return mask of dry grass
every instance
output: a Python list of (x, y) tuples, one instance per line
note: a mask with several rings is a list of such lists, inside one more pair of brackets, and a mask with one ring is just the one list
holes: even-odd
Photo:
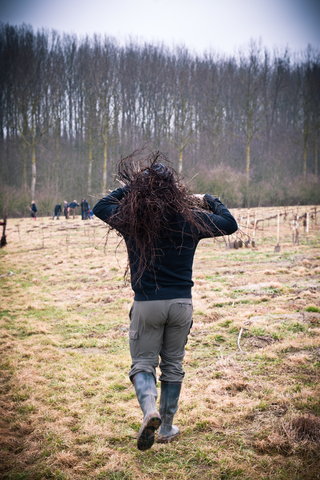
[[(132, 297), (130, 287), (122, 282), (126, 259), (123, 245), (118, 246), (118, 237), (112, 236), (105, 247), (105, 229), (100, 221), (63, 220), (55, 221), (45, 218), (35, 222), (30, 219), (8, 220), (8, 246), (0, 251), (1, 311), (1, 398), (0, 402), (1, 478), (8, 480), (100, 480), (177, 480), (315, 480), (320, 478), (320, 411), (319, 370), (320, 364), (319, 227), (312, 222), (307, 236), (300, 231), (300, 246), (292, 246), (289, 222), (281, 226), (281, 252), (274, 252), (276, 241), (275, 220), (256, 233), (256, 248), (229, 249), (220, 241), (205, 240), (199, 245), (194, 266), (194, 324), (187, 347), (185, 363), (186, 376), (176, 419), (182, 430), (181, 439), (169, 445), (156, 445), (144, 454), (136, 449), (134, 440), (142, 417), (132, 387), (127, 377), (130, 361), (127, 344), (128, 314)], [(268, 209), (261, 209), (256, 216), (269, 215)], [(241, 328), (242, 332), (240, 340), (241, 352), (237, 345)], [(246, 213), (238, 211), (238, 219)]]

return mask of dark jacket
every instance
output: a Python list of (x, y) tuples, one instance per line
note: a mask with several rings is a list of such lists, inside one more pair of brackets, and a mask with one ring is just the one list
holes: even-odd
[[(192, 276), (192, 269), (194, 254), (198, 243), (200, 239), (235, 233), (238, 227), (234, 218), (226, 207), (216, 198), (206, 193), (205, 199), (212, 212), (199, 210), (195, 213), (203, 218), (210, 230), (206, 235), (200, 232), (195, 232), (193, 227), (178, 214), (171, 218), (168, 230), (161, 235), (157, 242), (156, 249), (159, 253), (156, 257), (153, 267), (145, 270), (140, 280), (135, 282), (138, 262), (138, 253), (133, 239), (128, 237), (124, 232), (120, 232), (125, 239), (128, 251), (131, 274), (131, 282), (135, 295), (134, 299), (139, 301), (150, 300), (157, 300), (179, 298), (191, 298), (191, 289), (193, 285)], [(119, 188), (102, 199), (93, 207), (93, 214), (107, 223), (110, 223), (110, 219), (119, 207), (119, 202), (126, 193), (126, 188)]]
[(80, 205), (76, 202), (70, 202), (68, 205), (68, 207), (73, 208), (75, 208), (79, 206)]
[(83, 212), (87, 212), (89, 208), (89, 205), (87, 200), (83, 200), (81, 203), (81, 211)]
[(62, 212), (62, 209), (61, 204), (56, 204), (54, 210), (54, 215), (56, 216)]

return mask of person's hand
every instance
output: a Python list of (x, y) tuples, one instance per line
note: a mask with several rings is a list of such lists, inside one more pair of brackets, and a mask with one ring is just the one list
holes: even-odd
[(202, 200), (204, 196), (204, 194), (193, 194), (193, 196)]

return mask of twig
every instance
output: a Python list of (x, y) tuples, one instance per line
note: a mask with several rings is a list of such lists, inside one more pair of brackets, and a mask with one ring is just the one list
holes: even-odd
[(10, 272), (2, 274), (1, 273), (0, 278), (8, 276), (11, 276), (15, 274), (13, 271), (8, 271)]
[(238, 349), (239, 349), (241, 353), (247, 353), (241, 348), (240, 343), (241, 337), (244, 330), (242, 326), (241, 328), (238, 336), (237, 343)]
[(196, 173), (191, 177), (192, 178), (185, 183), (190, 184), (199, 174), (199, 172)]
[(42, 228), (42, 249), (46, 248), (45, 247), (45, 244), (44, 239), (45, 241), (44, 232), (44, 228)]

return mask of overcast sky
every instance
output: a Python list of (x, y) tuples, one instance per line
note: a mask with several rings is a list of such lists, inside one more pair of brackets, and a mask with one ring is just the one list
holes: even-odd
[(137, 42), (164, 43), (170, 47), (183, 44), (192, 52), (201, 54), (206, 51), (215, 51), (228, 54), (236, 53), (239, 48), (243, 49), (248, 46), (250, 39), (261, 40), (262, 44), (271, 50), (289, 47), (291, 52), (301, 52), (309, 44), (320, 49), (320, 0), (0, 0), (0, 18), (2, 22), (18, 25), (25, 23), (32, 25), (36, 29), (43, 27), (80, 35), (98, 33), (114, 37), (121, 43), (127, 42), (130, 38)]

